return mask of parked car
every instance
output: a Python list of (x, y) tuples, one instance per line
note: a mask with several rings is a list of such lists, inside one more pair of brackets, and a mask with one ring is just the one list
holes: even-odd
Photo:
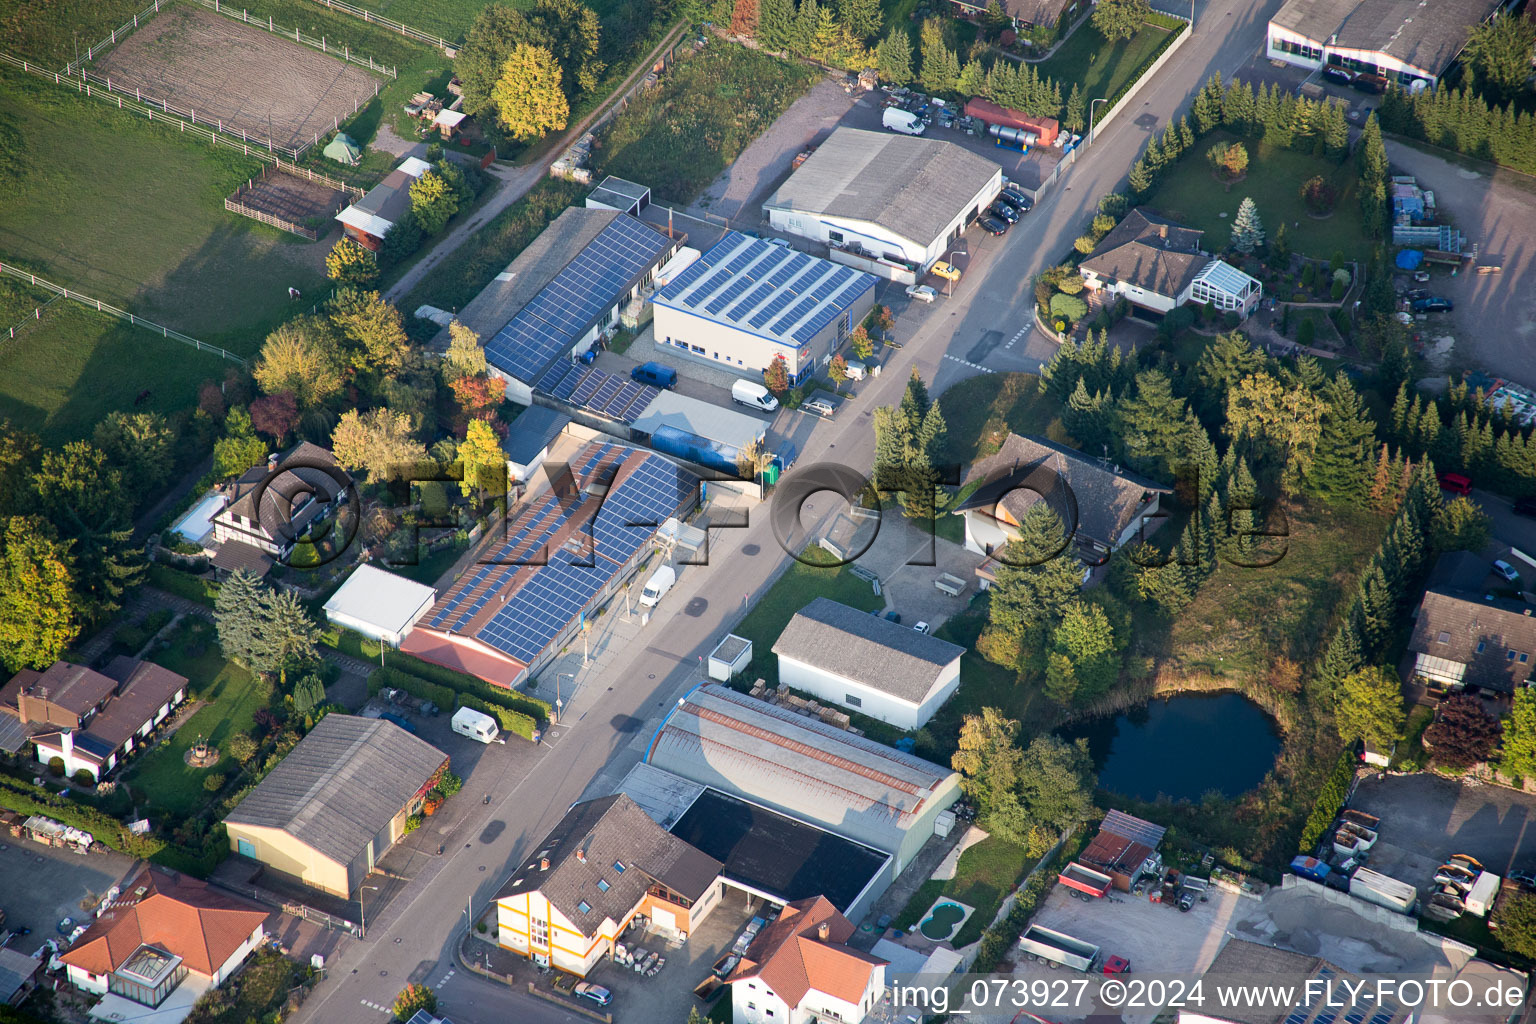
[(1396, 320), (1406, 326), (1414, 324), (1414, 318), (1412, 314), (1405, 311), (1398, 311), (1394, 316)]
[(893, 609), (884, 613), (884, 618), (887, 620), (896, 624), (900, 624), (901, 620), (901, 615)]
[(608, 1006), (612, 1001), (612, 994), (609, 989), (594, 983), (586, 982), (579, 982), (574, 987), (573, 994), (580, 998), (588, 999), (600, 1006)]
[(764, 239), (768, 244), (784, 248), (791, 248), (791, 243), (783, 238), (774, 238)]
[(378, 716), (383, 720), (388, 721), (409, 733), (415, 734), (417, 730), (414, 725), (400, 715), (387, 711)]
[(924, 621), (920, 621), (913, 627), (916, 632), (923, 634), (929, 634), (931, 630), (930, 622)]
[(1360, 91), (1373, 94), (1380, 94), (1385, 92), (1388, 82), (1384, 76), (1377, 74), (1359, 74), (1354, 77), (1350, 84), (1354, 88)]
[(1334, 66), (1328, 66), (1323, 69), (1322, 74), (1324, 78), (1335, 83), (1347, 85), (1351, 83), (1353, 76), (1346, 70), (1342, 68)]
[(1472, 487), (1471, 480), (1459, 474), (1443, 472), (1436, 475), (1442, 490), (1465, 496), (1470, 495)]
[(648, 362), (636, 367), (631, 370), (631, 380), (665, 389), (673, 389), (676, 385), (678, 377), (675, 369), (656, 362)]
[(1021, 210), (1021, 212), (1026, 212), (1034, 205), (1027, 195), (1016, 184), (1010, 183), (1005, 185), (999, 194), (999, 198)]
[(1514, 501), (1512, 508), (1513, 512), (1518, 515), (1531, 518), (1536, 518), (1536, 497), (1524, 497)]
[(1435, 296), (1413, 300), (1412, 306), (1415, 312), (1445, 312), (1454, 310), (1454, 304), (1451, 299)]
[(932, 287), (924, 285), (911, 285), (906, 288), (906, 294), (914, 300), (926, 303), (931, 303), (935, 301), (937, 293)]
[(815, 398), (803, 403), (802, 409), (821, 416), (829, 418), (835, 414), (835, 407), (825, 399)]
[(953, 282), (957, 282), (962, 278), (962, 273), (959, 269), (944, 261), (938, 261), (932, 265), (930, 269), (931, 273), (940, 278)]
[(1010, 224), (1016, 223), (1019, 219), (1021, 213), (1009, 204), (1000, 200), (993, 203), (988, 209), (989, 214)]
[(1417, 283), (1426, 283), (1430, 281), (1431, 277), (1430, 273), (1424, 270), (1420, 270), (1413, 273), (1412, 280)]
[(1494, 572), (1501, 576), (1508, 582), (1516, 584), (1520, 583), (1520, 574), (1510, 563), (1501, 559), (1497, 559), (1492, 564)]
[(1005, 235), (1009, 228), (1009, 223), (998, 218), (988, 215), (986, 215), (980, 218), (979, 223), (982, 228), (990, 234), (994, 236), (1000, 236)]

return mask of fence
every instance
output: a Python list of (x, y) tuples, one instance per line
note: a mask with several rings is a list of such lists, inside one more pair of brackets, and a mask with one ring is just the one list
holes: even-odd
[(245, 363), (244, 359), (222, 348), (208, 344), (182, 333), (144, 319), (93, 298), (45, 280), (28, 271), (0, 262), (0, 273), (24, 280), (35, 286), (52, 292), (57, 296), (71, 299), (96, 310), (127, 321), (134, 325), (159, 333), (165, 338), (178, 341), (204, 352), (209, 352), (241, 365)]
[(341, 11), (361, 19), (366, 22), (379, 25), (408, 38), (437, 47), (450, 57), (456, 55), (456, 47), (440, 36), (434, 36), (366, 9), (355, 6), (342, 0), (313, 0), (328, 8)]
[[(234, 195), (225, 198), (224, 205), (226, 210), (313, 241), (320, 237), (318, 230), (255, 208), (241, 201), (241, 197), (254, 190), (257, 183), (265, 181), (272, 172), (291, 174), (342, 192), (344, 196), (363, 195), (362, 191), (306, 169), (285, 165), (278, 161), (276, 167), (266, 164), (257, 178), (251, 179), (239, 187)], [(342, 203), (328, 213), (333, 216), (346, 206), (345, 198)]]
[(16, 324), (8, 328), (8, 340), (14, 340), (19, 333), (23, 333), (31, 325), (41, 321), (41, 315), (44, 310), (53, 305), (61, 296), (55, 295), (46, 302), (35, 308), (32, 314), (24, 318)]
[(111, 32), (109, 36), (102, 39), (87, 49), (84, 57), (77, 56), (76, 60), (68, 63), (63, 70), (64, 74), (73, 75), (80, 66), (94, 59), (95, 53), (99, 50), (116, 45), (120, 37), (125, 36), (138, 27), (140, 19), (147, 19), (160, 11), (162, 0), (153, 0), (150, 6), (135, 14), (130, 20)]
[[(304, 35), (296, 28), (291, 32), (276, 26), (270, 15), (266, 28), (269, 32), (286, 37), (290, 36), (297, 42), (333, 56), (338, 56), (349, 62), (367, 67), (373, 71), (397, 78), (397, 68), (376, 62), (370, 57), (361, 57), (351, 54), (349, 47), (329, 47), (326, 37), (316, 38)], [(260, 27), (260, 19), (250, 20), (247, 10), (241, 8), (237, 19), (234, 7), (219, 0), (189, 0), (206, 8), (246, 24)]]

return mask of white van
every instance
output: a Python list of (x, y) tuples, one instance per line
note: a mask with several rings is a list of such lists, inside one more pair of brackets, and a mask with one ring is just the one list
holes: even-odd
[(454, 732), (487, 744), (494, 742), (497, 738), (499, 731), (496, 721), (492, 717), (467, 707), (461, 707), (454, 713), (451, 723)]
[(780, 403), (763, 385), (738, 378), (733, 384), (731, 390), (733, 402), (764, 412), (776, 412)]
[(901, 133), (916, 136), (922, 135), (926, 127), (922, 119), (915, 114), (895, 107), (888, 107), (883, 111), (882, 122), (885, 128)]
[(675, 571), (669, 566), (661, 566), (648, 580), (643, 589), (638, 603), (641, 607), (646, 608), (654, 607), (672, 587), (676, 579)]
[(863, 362), (855, 361), (846, 361), (845, 366), (848, 379), (859, 381), (865, 380), (868, 375), (868, 367)]

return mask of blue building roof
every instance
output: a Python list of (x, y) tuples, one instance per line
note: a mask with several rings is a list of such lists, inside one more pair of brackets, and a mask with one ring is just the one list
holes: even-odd
[(878, 283), (875, 276), (731, 230), (716, 244), (655, 296), (655, 304), (683, 311), (798, 349)]
[(526, 465), (538, 456), (570, 422), (570, 418), (554, 409), (536, 405), (529, 407), (513, 421), (501, 444), (510, 462)]
[(674, 243), (659, 231), (629, 216), (617, 216), (483, 347), (488, 363), (518, 380), (532, 384), (559, 358), (569, 353), (577, 341), (588, 332), (622, 295), (651, 269)]

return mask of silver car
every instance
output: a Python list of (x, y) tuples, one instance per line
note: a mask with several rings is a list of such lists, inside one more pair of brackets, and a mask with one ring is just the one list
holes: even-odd
[(805, 402), (802, 407), (805, 410), (827, 418), (832, 417), (835, 413), (835, 407), (825, 399), (816, 398)]
[(911, 298), (918, 301), (926, 303), (931, 303), (935, 301), (938, 293), (931, 287), (926, 285), (910, 285), (905, 290), (907, 295)]

